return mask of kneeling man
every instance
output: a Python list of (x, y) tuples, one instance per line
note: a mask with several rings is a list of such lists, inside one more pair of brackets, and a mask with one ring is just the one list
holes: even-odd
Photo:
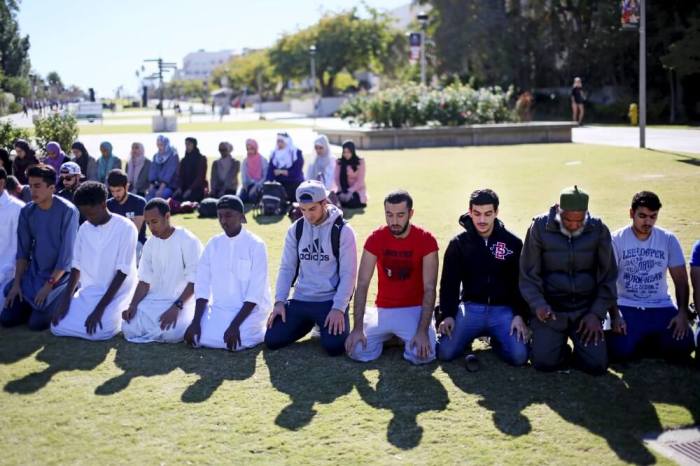
[[(67, 336), (83, 338), (91, 340), (105, 340), (111, 338), (121, 331), (121, 312), (126, 306), (136, 284), (136, 268), (135, 253), (137, 238), (137, 231), (132, 222), (122, 217), (110, 213), (106, 207), (107, 195), (106, 188), (100, 183), (91, 181), (83, 184), (75, 191), (74, 202), (87, 221), (79, 228), (74, 248), (73, 261), (69, 281), (52, 320), (51, 331), (55, 336)], [(80, 282), (80, 290), (75, 291)]]
[[(695, 346), (692, 331), (689, 324), (689, 288), (684, 256), (680, 243), (675, 234), (655, 225), (661, 206), (660, 198), (653, 192), (643, 191), (634, 195), (630, 210), (631, 224), (616, 231), (612, 236), (613, 246), (619, 272), (617, 282), (617, 309), (611, 311), (613, 331), (607, 343), (610, 359), (618, 362), (644, 356), (663, 357), (670, 361), (679, 362), (688, 361)], [(667, 270), (673, 280), (676, 297), (675, 306), (669, 294), (667, 283)]]
[[(397, 335), (404, 343), (404, 358), (414, 364), (428, 363), (435, 359), (436, 334), (432, 319), (436, 297), (436, 287), (438, 268), (438, 243), (432, 234), (410, 222), (413, 215), (413, 200), (407, 191), (395, 191), (384, 199), (385, 214), (387, 225), (376, 230), (366, 240), (359, 268), (357, 290), (354, 302), (354, 327), (346, 341), (346, 351), (351, 358), (363, 362), (375, 360), (381, 355), (384, 342)], [(376, 265), (379, 274), (378, 291), (375, 308), (365, 308), (369, 285)]]
[(524, 319), (528, 317), (529, 310), (519, 291), (519, 262), (522, 249), (522, 241), (508, 230), (498, 218), (499, 199), (496, 193), (490, 189), (476, 190), (470, 196), (468, 212), (460, 217), (459, 223), (466, 230), (451, 240), (445, 254), (441, 281), (440, 298), (439, 328), (438, 359), (451, 360), (461, 356), (477, 337), (490, 336), (492, 349), (507, 363), (517, 366), (525, 364), (528, 356), (526, 341), (529, 333)]
[(182, 341), (186, 330), (193, 320), (195, 304), (192, 298), (198, 262), (203, 248), (201, 242), (189, 231), (180, 227), (173, 227), (170, 222), (170, 209), (168, 203), (160, 198), (154, 198), (146, 204), (144, 213), (145, 221), (152, 235), (146, 242), (143, 248), (138, 271), (139, 282), (128, 309), (123, 312), (122, 332), (128, 341), (137, 343), (156, 342), (174, 343)]
[(198, 264), (195, 283), (196, 309), (192, 322), (185, 334), (185, 341), (192, 346), (237, 350), (253, 347), (263, 342), (271, 301), (268, 279), (266, 244), (259, 238), (242, 227), (245, 222), (244, 205), (238, 196), (226, 195), (219, 199), (217, 206), (218, 219), (224, 233), (213, 237), (206, 246)]

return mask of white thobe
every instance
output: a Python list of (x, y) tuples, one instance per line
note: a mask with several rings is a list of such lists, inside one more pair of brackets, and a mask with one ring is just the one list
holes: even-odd
[(230, 238), (224, 234), (217, 235), (210, 240), (205, 248), (197, 268), (197, 277), (195, 283), (195, 295), (197, 299), (209, 299), (209, 308), (201, 319), (201, 335), (197, 346), (225, 349), (224, 333), (237, 315), (245, 302), (256, 303), (254, 309), (239, 327), (241, 344), (238, 350), (259, 345), (264, 339), (267, 319), (272, 305), (268, 279), (267, 254), (265, 244), (260, 238), (243, 228), (237, 236)]
[[(121, 312), (127, 308), (137, 282), (135, 253), (138, 233), (132, 221), (121, 216), (112, 214), (110, 220), (103, 225), (95, 226), (85, 221), (79, 228), (74, 248), (72, 267), (80, 271), (80, 287), (72, 297), (68, 313), (56, 326), (52, 325), (51, 330), (54, 335), (78, 337), (93, 340), (103, 340), (111, 338), (121, 331)], [(125, 273), (126, 278), (112, 300), (106, 307), (102, 316), (101, 324), (92, 335), (88, 335), (85, 322), (107, 291), (117, 272)]]
[(20, 211), (24, 204), (23, 202), (13, 196), (9, 195), (4, 189), (0, 197), (0, 245), (2, 245), (2, 251), (0, 254), (0, 298), (5, 298), (4, 290), (8, 283), (14, 279), (15, 274), (17, 247), (17, 241), (18, 237), (17, 232)]
[(149, 284), (149, 289), (147, 294), (137, 307), (136, 315), (128, 322), (122, 322), (122, 333), (128, 341), (137, 343), (156, 342), (176, 343), (183, 340), (184, 334), (191, 322), (194, 315), (195, 299), (188, 299), (179, 313), (176, 326), (164, 331), (160, 325), (160, 316), (171, 307), (180, 296), (188, 284), (195, 282), (198, 262), (203, 249), (201, 242), (188, 230), (181, 228), (176, 229), (166, 240), (151, 236), (144, 245), (139, 263), (138, 274), (139, 281)]

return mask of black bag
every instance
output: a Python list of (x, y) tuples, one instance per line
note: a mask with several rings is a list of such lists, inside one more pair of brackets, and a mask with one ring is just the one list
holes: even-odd
[(199, 217), (204, 218), (217, 218), (217, 204), (218, 200), (214, 198), (209, 197), (202, 200), (199, 204), (198, 209)]
[(279, 182), (271, 181), (263, 184), (260, 206), (261, 214), (265, 216), (277, 215), (281, 215), (285, 213), (288, 207), (287, 198), (285, 189)]

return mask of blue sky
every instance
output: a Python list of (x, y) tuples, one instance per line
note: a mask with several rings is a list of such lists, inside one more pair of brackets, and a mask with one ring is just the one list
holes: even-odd
[[(29, 34), (31, 44), (30, 53), (33, 69), (45, 76), (49, 71), (57, 71), (65, 83), (78, 85), (84, 89), (94, 87), (100, 97), (111, 97), (118, 85), (124, 85), (126, 91), (133, 93), (139, 85), (134, 73), (141, 65), (143, 59), (161, 56), (165, 59), (180, 64), (187, 53), (201, 49), (209, 50), (259, 48), (272, 45), (279, 36), (313, 24), (327, 11), (337, 11), (360, 5), (359, 1), (326, 0), (322, 2), (309, 0), (284, 1), (280, 0), (173, 0), (169, 1), (153, 0), (22, 0), (18, 17), (22, 35)], [(391, 9), (410, 3), (410, 0), (366, 0), (366, 4), (379, 9)]]

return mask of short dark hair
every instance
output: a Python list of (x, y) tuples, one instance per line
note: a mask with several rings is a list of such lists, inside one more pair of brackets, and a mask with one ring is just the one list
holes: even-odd
[(119, 169), (113, 169), (108, 173), (107, 180), (107, 185), (111, 187), (126, 187), (128, 184), (128, 179), (127, 175), (123, 170)]
[(12, 192), (16, 192), (19, 185), (20, 184), (17, 178), (13, 175), (8, 175), (6, 179), (6, 188), (7, 190)]
[(394, 204), (399, 204), (403, 202), (406, 202), (408, 209), (411, 210), (413, 206), (413, 200), (409, 193), (405, 190), (397, 190), (391, 192), (385, 197), (384, 202), (385, 206), (387, 203)]
[(93, 206), (100, 205), (106, 202), (107, 198), (107, 189), (102, 183), (94, 181), (87, 181), (80, 185), (75, 192), (73, 202), (76, 206)]
[(51, 186), (56, 184), (56, 173), (53, 167), (49, 165), (45, 164), (36, 164), (38, 165), (33, 165), (26, 169), (26, 174), (27, 178), (32, 177), (41, 178), (47, 185)]
[(632, 199), (631, 207), (633, 211), (640, 207), (644, 207), (652, 211), (658, 211), (661, 209), (662, 205), (659, 198), (655, 193), (648, 191), (642, 191), (635, 194)]
[(7, 172), (4, 167), (0, 167), (0, 180), (6, 180), (8, 175)]
[(480, 189), (472, 192), (469, 199), (469, 207), (470, 209), (475, 205), (479, 206), (492, 204), (494, 206), (494, 210), (497, 210), (499, 206), (499, 199), (497, 194), (493, 190), (489, 189)]
[(147, 211), (152, 209), (156, 209), (159, 211), (160, 215), (164, 217), (166, 214), (171, 212), (168, 202), (162, 198), (156, 197), (147, 202), (143, 211)]

